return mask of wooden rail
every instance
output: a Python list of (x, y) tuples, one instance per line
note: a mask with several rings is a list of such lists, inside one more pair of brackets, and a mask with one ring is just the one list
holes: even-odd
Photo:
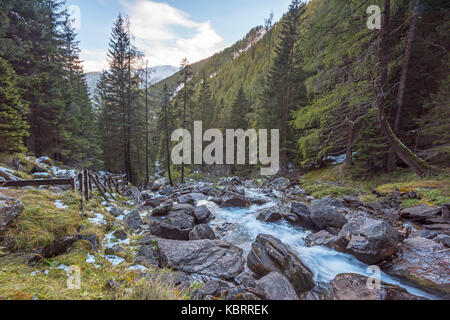
[(16, 187), (37, 186), (51, 186), (66, 185), (70, 185), (74, 190), (75, 188), (75, 183), (74, 179), (70, 178), (72, 179), (58, 179), (36, 180), (15, 180), (0, 182), (0, 187)]
[(128, 183), (123, 175), (107, 175), (101, 176), (85, 169), (80, 172), (77, 177), (65, 179), (52, 179), (20, 180), (9, 180), (2, 182), (0, 180), (0, 187), (15, 187), (38, 186), (47, 186), (70, 185), (72, 189), (78, 191), (82, 196), (80, 205), (82, 210), (84, 210), (85, 204), (93, 197), (94, 186), (106, 202), (110, 202), (110, 199), (116, 200), (114, 193), (119, 194), (123, 194)]

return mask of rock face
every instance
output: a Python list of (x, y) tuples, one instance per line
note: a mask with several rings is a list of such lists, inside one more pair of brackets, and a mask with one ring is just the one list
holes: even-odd
[(21, 201), (13, 198), (7, 197), (0, 195), (0, 238), (2, 238), (8, 226), (24, 211), (24, 207)]
[(247, 263), (249, 268), (257, 277), (261, 278), (274, 271), (278, 272), (285, 276), (291, 283), (298, 295), (299, 294), (310, 289), (314, 286), (314, 282), (312, 278), (312, 272), (288, 246), (284, 244), (279, 240), (269, 235), (258, 235), (256, 241), (252, 244), (252, 248), (248, 256)]
[(324, 230), (317, 233), (309, 235), (306, 239), (306, 243), (310, 246), (325, 246), (333, 249), (339, 252), (345, 252), (346, 248), (348, 244), (348, 240), (341, 235), (335, 236)]
[(195, 207), (194, 213), (195, 223), (200, 224), (206, 223), (211, 217), (211, 213), (209, 209), (205, 206), (204, 205), (196, 208)]
[(327, 227), (341, 228), (347, 223), (347, 219), (345, 218), (343, 214), (336, 210), (336, 206), (342, 204), (338, 202), (335, 202), (339, 200), (329, 198), (325, 198), (321, 200), (313, 200), (311, 203), (311, 219), (319, 228), (323, 229)]
[(417, 237), (405, 239), (401, 244), (392, 264), (385, 271), (392, 275), (410, 282), (425, 289), (446, 294), (450, 294), (450, 252), (443, 246), (434, 241), (428, 239)]
[(245, 208), (249, 206), (249, 204), (245, 198), (235, 195), (228, 194), (226, 195), (225, 195), (222, 202), (220, 206), (223, 207), (228, 207)]
[(391, 256), (395, 253), (397, 244), (400, 240), (400, 236), (397, 230), (386, 222), (381, 220), (376, 220), (362, 216), (361, 216), (346, 224), (338, 235), (345, 237), (349, 242), (346, 251), (350, 253), (363, 262), (370, 264), (375, 264), (380, 262)]
[(271, 222), (275, 222), (280, 220), (282, 216), (281, 215), (279, 212), (277, 207), (272, 207), (267, 209), (261, 210), (257, 218), (257, 220), (264, 222), (270, 223)]
[(128, 225), (130, 229), (135, 230), (139, 228), (142, 224), (142, 220), (139, 214), (139, 212), (138, 210), (134, 210), (125, 216), (123, 221)]
[(189, 240), (198, 240), (207, 239), (214, 240), (216, 237), (214, 232), (208, 225), (204, 224), (200, 224), (200, 225), (195, 226), (191, 232), (190, 230), (189, 236)]
[(295, 290), (287, 278), (278, 272), (272, 272), (256, 281), (256, 287), (264, 293), (267, 300), (299, 300), (298, 296)]
[(441, 211), (441, 208), (431, 207), (427, 205), (422, 205), (414, 207), (405, 209), (401, 211), (401, 217), (406, 219), (410, 219), (414, 221), (420, 222), (424, 222), (428, 219), (435, 217), (439, 215)]
[(311, 230), (318, 230), (317, 226), (311, 218), (310, 208), (306, 204), (299, 202), (292, 202), (291, 204), (290, 213), (285, 215), (285, 219), (295, 225)]
[(417, 300), (421, 298), (409, 293), (404, 289), (390, 284), (382, 283), (380, 288), (371, 289), (367, 286), (368, 278), (364, 276), (356, 274), (340, 274), (331, 281), (331, 285), (334, 293), (334, 299), (337, 300)]
[(232, 279), (241, 273), (244, 267), (244, 261), (242, 257), (242, 249), (221, 240), (177, 241), (173, 240), (158, 239), (156, 240), (160, 262), (160, 267), (168, 267), (176, 270), (224, 279), (225, 280)]
[(152, 234), (165, 239), (182, 240), (189, 240), (189, 235), (190, 231), (194, 228), (194, 218), (190, 215), (186, 214), (181, 211), (171, 211), (165, 216), (153, 216), (147, 215), (144, 220), (149, 225), (149, 229)]
[(195, 205), (197, 201), (204, 200), (208, 199), (206, 198), (208, 197), (201, 193), (190, 193), (188, 194), (179, 196), (178, 198), (178, 202), (181, 204), (188, 204)]

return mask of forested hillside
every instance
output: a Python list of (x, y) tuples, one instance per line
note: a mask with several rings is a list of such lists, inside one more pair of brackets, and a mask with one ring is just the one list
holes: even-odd
[[(218, 54), (206, 61), (192, 65), (194, 76), (191, 81), (193, 106), (200, 98), (201, 92), (207, 86), (211, 97), (210, 118), (214, 120), (214, 126), (220, 128), (234, 128), (246, 123), (230, 121), (229, 116), (242, 120), (247, 119), (250, 127), (287, 129), (284, 139), (285, 158), (297, 166), (308, 167), (322, 165), (327, 158), (346, 154), (347, 167), (355, 164), (364, 171), (393, 170), (396, 165), (405, 166), (391, 150), (379, 124), (376, 99), (378, 92), (380, 31), (367, 28), (367, 5), (376, 4), (383, 8), (383, 1), (328, 1), (314, 0), (305, 5), (296, 3), (291, 12), (267, 32), (266, 28), (258, 27), (243, 40), (248, 50), (232, 48), (232, 54), (226, 51)], [(390, 12), (390, 31), (387, 39), (389, 66), (384, 107), (388, 120), (397, 136), (412, 152), (438, 166), (449, 165), (448, 122), (439, 120), (447, 118), (450, 111), (448, 103), (448, 46), (449, 4), (444, 1), (400, 1), (392, 1)], [(154, 87), (159, 89), (163, 83), (176, 88), (176, 75)], [(250, 47), (248, 38), (259, 39), (263, 35), (262, 39)], [(233, 108), (234, 102), (239, 102), (242, 112)], [(288, 101), (279, 103), (285, 97)], [(284, 91), (289, 87), (290, 94)]]
[[(305, 3), (295, 0), (281, 20), (275, 23), (270, 17), (264, 26), (255, 27), (241, 41), (207, 59), (192, 63), (183, 61), (182, 70), (152, 87), (142, 54), (133, 44), (129, 21), (119, 15), (112, 32), (108, 60), (111, 68), (103, 73), (94, 94), (94, 104), (90, 101), (86, 82), (79, 59), (78, 43), (62, 1), (7, 1), (2, 3), (0, 45), (2, 84), (2, 151), (30, 151), (38, 156), (47, 155), (59, 161), (86, 167), (93, 166), (113, 172), (125, 172), (134, 183), (144, 182), (156, 162), (168, 166), (166, 137), (177, 127), (191, 128), (194, 120), (203, 120), (203, 128), (275, 128), (280, 129), (282, 172), (294, 167), (308, 169), (323, 166), (329, 159), (342, 159), (354, 173), (392, 172), (397, 166), (409, 167), (420, 175), (428, 175), (449, 164), (449, 99), (449, 66), (448, 49), (449, 5), (447, 1), (415, 0), (370, 1), (315, 0)], [(367, 28), (367, 7), (373, 3), (388, 10), (382, 30)]]

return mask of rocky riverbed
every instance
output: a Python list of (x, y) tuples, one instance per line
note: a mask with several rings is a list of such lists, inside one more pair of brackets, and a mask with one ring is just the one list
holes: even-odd
[[(131, 201), (114, 206), (103, 203), (109, 213), (124, 228), (107, 235), (101, 242), (86, 238), (92, 245), (106, 248), (105, 255), (114, 264), (122, 263), (121, 253), (132, 235), (140, 236), (135, 248), (134, 269), (144, 274), (149, 267), (171, 269), (176, 271), (165, 279), (185, 288), (195, 286), (191, 299), (284, 299), (288, 300), (309, 299), (374, 299), (448, 299), (450, 295), (450, 226), (447, 221), (449, 206), (435, 207), (423, 206), (402, 210), (396, 200), (399, 195), (385, 199), (379, 203), (365, 203), (354, 197), (314, 199), (285, 177), (263, 182), (243, 181), (236, 177), (222, 179), (215, 183), (189, 182), (174, 188), (162, 176), (155, 176), (152, 182), (143, 191), (133, 187), (128, 190)], [(15, 199), (0, 197), (0, 230), (4, 230), (24, 208)], [(380, 268), (381, 286), (373, 288), (368, 284), (375, 268)], [(65, 250), (79, 238), (64, 241), (44, 250)], [(102, 215), (90, 218), (101, 225)]]

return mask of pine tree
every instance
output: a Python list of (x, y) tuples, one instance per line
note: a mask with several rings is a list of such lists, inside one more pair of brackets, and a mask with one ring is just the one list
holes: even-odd
[(16, 87), (17, 81), (17, 77), (7, 61), (0, 57), (0, 142), (0, 152), (22, 152), (26, 150), (23, 143), (23, 138), (28, 135), (28, 129), (29, 127), (24, 119), (27, 112), (27, 106), (20, 96), (19, 91)]
[[(180, 65), (182, 69), (180, 74), (181, 78), (179, 85), (183, 85), (182, 91), (183, 109), (182, 128), (186, 130), (188, 125), (187, 120), (187, 112), (190, 107), (190, 102), (193, 91), (190, 85), (190, 82), (193, 75), (192, 68), (187, 58), (184, 58)], [(183, 160), (181, 171), (181, 183), (185, 182), (184, 181), (184, 171), (185, 165)]]

